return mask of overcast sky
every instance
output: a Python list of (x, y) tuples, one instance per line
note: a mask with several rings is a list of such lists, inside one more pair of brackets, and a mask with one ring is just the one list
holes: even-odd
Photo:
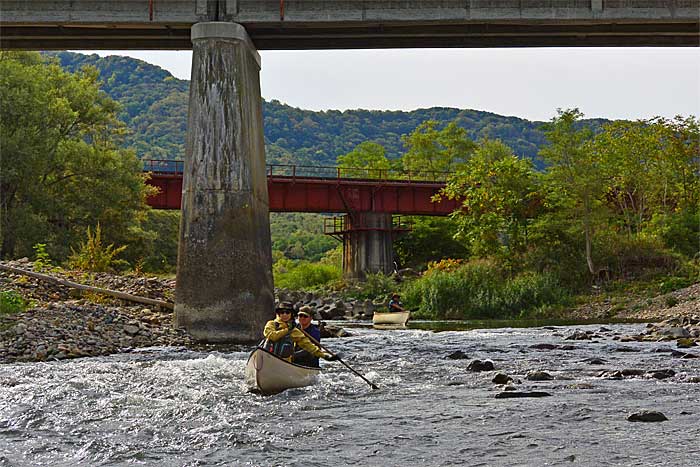
[[(641, 119), (657, 116), (691, 115), (700, 116), (700, 53), (696, 48), (524, 48), (520, 49), (432, 49), (300, 51), (262, 51), (261, 85), (263, 98), (276, 99), (292, 106), (310, 110), (345, 109), (407, 110), (438, 106), (474, 109), (534, 120), (550, 120), (556, 113), (556, 109), (578, 107), (588, 118)], [(99, 55), (128, 55), (165, 68), (178, 78), (190, 79), (191, 51), (98, 51)]]

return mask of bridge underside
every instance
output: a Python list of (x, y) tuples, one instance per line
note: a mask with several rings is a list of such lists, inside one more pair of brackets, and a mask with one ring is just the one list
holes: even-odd
[(190, 29), (193, 24), (204, 21), (227, 21), (243, 25), (257, 49), (319, 49), (435, 47), (666, 46), (700, 46), (700, 0), (648, 0), (636, 2), (624, 0), (405, 0), (400, 2), (387, 0), (360, 1), (332, 0), (54, 0), (0, 0), (0, 33), (3, 49), (191, 49)]
[[(346, 24), (282, 25), (250, 25), (246, 27), (258, 50), (363, 49), (400, 48), (486, 48), (509, 47), (600, 47), (699, 46), (700, 23), (661, 23), (645, 24), (627, 23), (587, 24), (562, 22), (555, 24), (490, 23), (446, 24), (417, 23), (396, 25), (377, 23), (353, 27)], [(148, 26), (116, 25), (112, 27), (81, 25), (4, 26), (0, 33), (4, 49), (53, 50), (76, 49), (148, 49), (179, 50), (191, 48), (189, 24), (160, 26)]]

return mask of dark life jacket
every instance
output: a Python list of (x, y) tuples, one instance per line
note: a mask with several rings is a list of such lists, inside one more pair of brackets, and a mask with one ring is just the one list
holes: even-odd
[(396, 304), (400, 306), (401, 306), (401, 302), (392, 298), (389, 302), (388, 305), (388, 310), (389, 312), (393, 312), (395, 311), (392, 305)]
[[(287, 333), (284, 337), (277, 341), (273, 342), (268, 339), (264, 339), (258, 346), (270, 352), (283, 358), (288, 358), (292, 356), (294, 352), (294, 343), (291, 337), (291, 333)], [(279, 323), (275, 322), (275, 328), (279, 330)]]

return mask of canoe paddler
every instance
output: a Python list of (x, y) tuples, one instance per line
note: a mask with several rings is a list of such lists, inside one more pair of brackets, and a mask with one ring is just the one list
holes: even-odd
[(402, 312), (406, 311), (403, 307), (400, 301), (400, 295), (397, 293), (393, 293), (390, 300), (388, 304), (388, 311), (391, 312)]
[[(313, 311), (311, 307), (306, 305), (299, 308), (297, 314), (297, 320), (298, 326), (306, 335), (310, 337), (312, 343), (317, 344), (321, 342), (321, 333), (319, 327), (312, 323)], [(304, 366), (311, 367), (319, 367), (319, 359), (308, 352), (297, 345), (293, 357), (293, 363)]]
[(336, 360), (337, 356), (324, 352), (309, 339), (297, 326), (293, 318), (294, 308), (290, 302), (281, 302), (276, 308), (276, 318), (267, 322), (264, 329), (264, 339), (260, 346), (266, 350), (290, 362), (291, 362), (294, 352), (294, 344), (308, 352), (315, 357), (322, 358), (329, 361)]

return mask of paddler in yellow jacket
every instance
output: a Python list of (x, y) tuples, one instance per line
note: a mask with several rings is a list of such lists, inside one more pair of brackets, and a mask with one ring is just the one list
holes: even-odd
[(325, 359), (329, 361), (336, 360), (337, 356), (324, 352), (309, 339), (297, 326), (293, 318), (294, 309), (292, 304), (288, 302), (281, 302), (276, 309), (276, 318), (267, 322), (264, 329), (264, 339), (260, 346), (266, 350), (290, 362), (292, 361), (294, 350), (294, 344), (300, 347), (316, 357)]

